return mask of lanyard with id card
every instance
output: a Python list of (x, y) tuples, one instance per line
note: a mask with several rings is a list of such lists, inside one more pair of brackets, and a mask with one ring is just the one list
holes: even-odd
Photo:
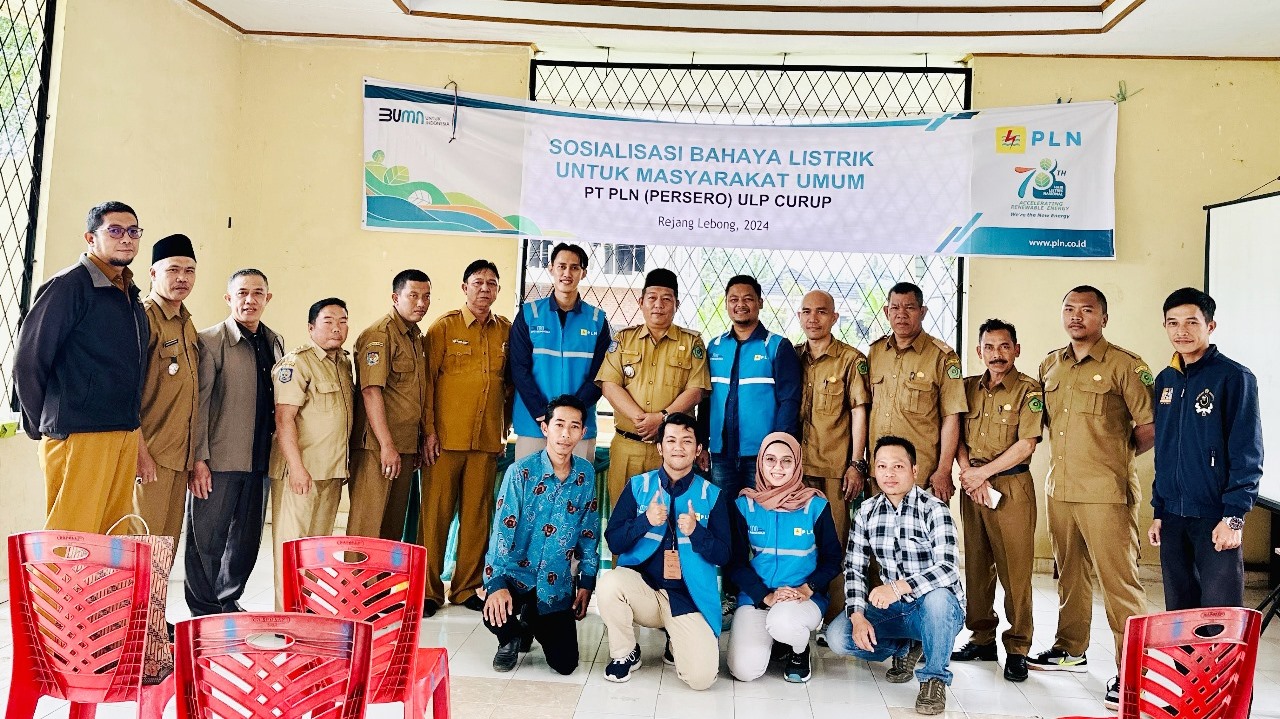
[[(682, 573), (678, 548), (678, 530), (672, 520), (674, 516), (669, 511), (667, 524), (672, 536), (672, 546), (664, 550), (663, 557), (663, 580), (682, 580)], [(674, 506), (674, 496), (672, 496), (672, 503)]]

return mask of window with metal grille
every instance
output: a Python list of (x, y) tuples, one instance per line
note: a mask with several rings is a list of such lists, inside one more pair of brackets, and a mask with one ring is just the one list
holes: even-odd
[(56, 0), (0, 0), (0, 61), (4, 64), (0, 78), (0, 257), (4, 261), (0, 266), (0, 389), (5, 397), (12, 397), (12, 365), (20, 319), (28, 308), (33, 290), (34, 240), (45, 124)]
[[(767, 328), (796, 340), (804, 338), (796, 315), (804, 293), (823, 288), (835, 297), (839, 319), (833, 333), (843, 340), (861, 348), (890, 331), (882, 312), (888, 289), (901, 280), (921, 285), (929, 311), (925, 319), (925, 330), (955, 346), (959, 336), (963, 260), (953, 257), (670, 246), (597, 244), (581, 238), (590, 255), (589, 271), (580, 289), (585, 300), (606, 310), (614, 330), (644, 321), (639, 312), (639, 297), (645, 273), (659, 266), (673, 270), (680, 278), (680, 305), (676, 323), (702, 333), (707, 340), (730, 327), (723, 300), (726, 281), (735, 274), (753, 274), (765, 292), (761, 320)], [(837, 119), (893, 117), (964, 110), (970, 105), (970, 71), (966, 69), (711, 65), (612, 64), (534, 60), (530, 92), (533, 100), (676, 121), (715, 124), (794, 124)], [(545, 269), (553, 243), (542, 240), (525, 240), (521, 297), (526, 301), (546, 296), (553, 290)]]

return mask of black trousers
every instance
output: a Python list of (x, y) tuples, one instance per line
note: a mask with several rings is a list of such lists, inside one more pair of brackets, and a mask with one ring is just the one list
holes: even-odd
[(1222, 518), (1196, 518), (1166, 514), (1162, 521), (1160, 551), (1166, 610), (1171, 610), (1211, 607), (1243, 607), (1243, 554), (1241, 548), (1218, 552), (1213, 547), (1212, 532)]
[(513, 602), (513, 612), (502, 626), (494, 626), (485, 618), (484, 626), (497, 637), (499, 645), (504, 645), (516, 640), (531, 636), (542, 646), (548, 665), (556, 672), (563, 675), (571, 674), (577, 668), (579, 657), (576, 622), (572, 608), (543, 614), (538, 610), (536, 593), (531, 591), (523, 593), (512, 592)]
[(238, 603), (257, 560), (265, 518), (268, 480), (265, 472), (213, 472), (212, 487), (208, 499), (200, 499), (188, 493), (186, 505), (185, 596), (187, 604), (193, 616), (241, 611)]

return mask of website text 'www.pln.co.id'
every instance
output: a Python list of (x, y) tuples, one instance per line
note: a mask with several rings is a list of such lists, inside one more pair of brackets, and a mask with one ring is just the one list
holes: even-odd
[(1083, 249), (1087, 247), (1087, 240), (1029, 240), (1028, 243), (1032, 246), (1049, 248), (1054, 249), (1064, 248), (1071, 249)]

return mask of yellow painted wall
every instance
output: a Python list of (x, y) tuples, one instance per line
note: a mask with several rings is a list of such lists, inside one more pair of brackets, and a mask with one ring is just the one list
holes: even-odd
[[(1273, 177), (1280, 162), (1280, 146), (1275, 140), (1280, 104), (1280, 62), (1022, 58), (977, 57), (973, 60), (974, 80), (973, 104), (976, 108), (1053, 103), (1058, 97), (1080, 101), (1107, 99), (1124, 80), (1131, 97), (1120, 105), (1116, 190), (1116, 262), (975, 259), (967, 264), (966, 341), (975, 346), (977, 327), (988, 317), (1000, 317), (1017, 325), (1023, 352), (1019, 368), (1033, 375), (1047, 351), (1067, 344), (1059, 316), (1061, 298), (1072, 285), (1095, 284), (1107, 294), (1111, 310), (1107, 339), (1142, 355), (1155, 371), (1166, 365), (1172, 353), (1161, 325), (1161, 306), (1168, 293), (1182, 286), (1203, 286), (1205, 204), (1237, 198)], [(1260, 509), (1251, 514), (1246, 525), (1246, 561), (1267, 561), (1269, 514)], [(1152, 479), (1151, 454), (1138, 459), (1144, 497), (1139, 525), (1143, 534), (1150, 523), (1149, 491)], [(1050, 558), (1042, 498), (1036, 555)], [(1032, 471), (1042, 479), (1047, 469), (1047, 450), (1039, 449)], [(962, 351), (971, 372), (979, 365), (973, 348)], [(1156, 550), (1146, 546), (1143, 562), (1156, 562)]]

